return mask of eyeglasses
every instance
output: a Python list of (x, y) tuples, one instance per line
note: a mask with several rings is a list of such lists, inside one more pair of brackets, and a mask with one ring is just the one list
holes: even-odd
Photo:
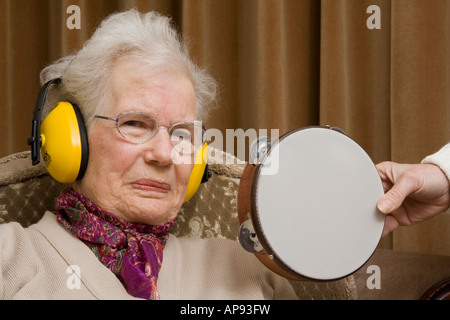
[(175, 150), (182, 154), (192, 154), (201, 148), (206, 140), (206, 132), (200, 121), (188, 122), (182, 122), (174, 124), (168, 127), (159, 125), (156, 120), (151, 115), (141, 112), (132, 111), (119, 114), (116, 118), (97, 115), (93, 115), (96, 118), (115, 121), (117, 129), (120, 135), (128, 141), (133, 143), (140, 144), (148, 142), (158, 133), (160, 128), (166, 128), (171, 138), (171, 142)]

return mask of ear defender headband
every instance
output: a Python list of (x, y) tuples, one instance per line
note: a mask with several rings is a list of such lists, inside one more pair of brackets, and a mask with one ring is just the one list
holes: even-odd
[[(49, 81), (41, 88), (35, 108), (32, 123), (31, 137), (26, 141), (31, 147), (32, 164), (36, 165), (40, 163), (40, 151), (44, 160), (48, 173), (57, 181), (61, 183), (72, 183), (77, 180), (80, 180), (84, 175), (88, 164), (89, 152), (87, 133), (83, 117), (80, 110), (76, 105), (69, 102), (59, 102), (56, 106), (42, 122), (41, 121), (44, 106), (49, 88), (53, 85), (59, 85), (61, 81), (60, 77)], [(184, 201), (188, 201), (197, 191), (201, 183), (207, 182), (211, 175), (207, 165), (208, 147), (206, 141), (201, 149), (196, 152), (195, 159), (195, 163), (191, 173)]]

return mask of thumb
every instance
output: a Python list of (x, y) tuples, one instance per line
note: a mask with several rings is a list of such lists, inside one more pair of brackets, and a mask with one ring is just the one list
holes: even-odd
[(415, 189), (415, 183), (410, 179), (400, 176), (396, 183), (394, 185), (386, 194), (382, 196), (378, 202), (377, 206), (380, 211), (385, 214), (389, 214), (398, 209), (402, 204), (406, 197), (412, 193)]

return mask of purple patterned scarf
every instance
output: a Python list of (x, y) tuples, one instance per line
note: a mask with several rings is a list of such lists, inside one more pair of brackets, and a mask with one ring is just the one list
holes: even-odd
[(156, 284), (163, 257), (163, 249), (169, 236), (168, 232), (174, 224), (175, 220), (161, 226), (154, 226), (134, 223), (120, 219), (96, 206), (93, 202), (70, 188), (63, 191), (56, 201), (57, 221), (89, 246), (101, 262), (115, 274), (120, 280), (129, 294), (136, 297), (147, 299), (160, 299)]

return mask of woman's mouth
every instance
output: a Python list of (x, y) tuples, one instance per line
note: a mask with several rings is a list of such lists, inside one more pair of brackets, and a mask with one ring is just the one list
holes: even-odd
[(148, 191), (160, 193), (166, 193), (170, 192), (171, 188), (170, 184), (149, 179), (140, 179), (132, 183), (132, 186), (137, 189), (143, 190), (144, 191)]

